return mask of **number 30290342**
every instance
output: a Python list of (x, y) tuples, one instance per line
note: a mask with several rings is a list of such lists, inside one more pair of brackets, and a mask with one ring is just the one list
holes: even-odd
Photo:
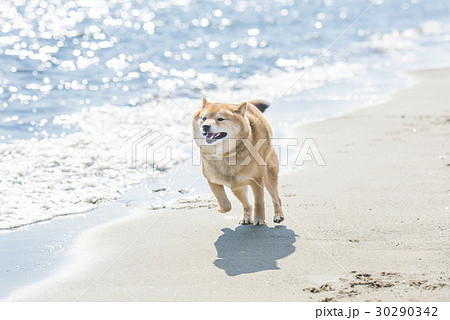
[(394, 317), (399, 316), (415, 316), (419, 317), (422, 316), (426, 316), (437, 317), (437, 307), (424, 307), (426, 308), (418, 307), (376, 307), (376, 316), (386, 316), (386, 317), (390, 316)]

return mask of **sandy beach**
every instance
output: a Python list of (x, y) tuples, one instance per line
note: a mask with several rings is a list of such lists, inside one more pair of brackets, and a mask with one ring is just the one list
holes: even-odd
[(450, 184), (450, 69), (439, 69), (412, 73), (418, 84), (394, 94), (389, 102), (359, 110), (344, 116), (295, 128), (291, 133), (300, 139), (313, 138), (327, 164), (323, 167), (311, 162), (280, 177), (280, 191), (284, 206), (286, 219), (280, 226), (271, 222), (272, 206), (266, 194), (267, 225), (260, 227), (237, 225), (242, 210), (236, 199), (232, 196), (233, 210), (225, 214), (218, 213), (213, 199), (186, 200), (181, 198), (173, 209), (144, 210), (129, 217), (91, 230), (81, 237), (72, 253), (72, 262), (51, 278), (14, 292), (7, 300), (12, 301), (448, 301), (450, 296), (449, 244)]

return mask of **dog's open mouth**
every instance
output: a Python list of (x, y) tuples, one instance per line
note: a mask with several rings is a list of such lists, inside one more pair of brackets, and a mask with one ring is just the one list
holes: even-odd
[(227, 136), (227, 133), (223, 132), (215, 133), (209, 132), (205, 134), (206, 141), (209, 145), (210, 144), (218, 140), (222, 139)]

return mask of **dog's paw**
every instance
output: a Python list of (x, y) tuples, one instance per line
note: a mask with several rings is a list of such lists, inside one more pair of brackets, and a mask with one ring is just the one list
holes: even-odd
[(232, 208), (231, 202), (230, 202), (223, 204), (219, 205), (219, 207), (218, 212), (223, 213), (229, 212)]
[(279, 215), (275, 215), (273, 219), (273, 222), (276, 223), (281, 223), (284, 219), (284, 217)]
[(251, 218), (249, 217), (244, 216), (239, 220), (239, 224), (243, 225), (247, 225), (252, 223)]
[(254, 227), (255, 226), (260, 225), (265, 225), (265, 222), (263, 218), (255, 218), (253, 222)]

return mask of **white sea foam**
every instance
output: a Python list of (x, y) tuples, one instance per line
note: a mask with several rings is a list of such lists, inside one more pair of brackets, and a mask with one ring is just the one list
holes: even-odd
[(74, 114), (55, 118), (56, 123), (75, 126), (81, 130), (64, 137), (45, 139), (18, 140), (0, 144), (0, 194), (2, 194), (0, 229), (9, 228), (47, 219), (60, 215), (86, 211), (95, 208), (99, 203), (117, 198), (130, 185), (138, 182), (149, 175), (141, 162), (137, 162), (137, 167), (126, 162), (130, 151), (126, 149), (128, 138), (138, 131), (145, 128), (155, 128), (170, 135), (173, 139), (172, 144), (173, 164), (180, 159), (186, 158), (187, 154), (174, 146), (189, 144), (190, 136), (189, 119), (178, 110), (171, 109), (170, 101), (162, 103), (153, 103), (134, 108), (109, 106), (96, 107)]
[(420, 24), (420, 26), (416, 28), (409, 28), (401, 31), (397, 30), (389, 33), (377, 33), (371, 36), (366, 44), (373, 49), (385, 53), (395, 53), (409, 51), (421, 48), (421, 41), (429, 37), (438, 37), (434, 40), (441, 40), (442, 36), (448, 41), (448, 37), (450, 30), (450, 25), (439, 21), (427, 21)]
[[(193, 84), (201, 88), (215, 87), (215, 90), (202, 89), (203, 94), (213, 101), (224, 101), (239, 102), (243, 100), (249, 100), (257, 98), (263, 98), (269, 101), (275, 100), (286, 94), (295, 94), (310, 89), (322, 86), (325, 82), (348, 78), (365, 72), (366, 67), (359, 64), (351, 64), (339, 62), (332, 65), (319, 65), (309, 68), (296, 68), (286, 67), (285, 70), (273, 69), (266, 73), (258, 73), (244, 80), (240, 79), (232, 80), (212, 74), (199, 74)], [(297, 65), (303, 66), (302, 62), (297, 60)]]

